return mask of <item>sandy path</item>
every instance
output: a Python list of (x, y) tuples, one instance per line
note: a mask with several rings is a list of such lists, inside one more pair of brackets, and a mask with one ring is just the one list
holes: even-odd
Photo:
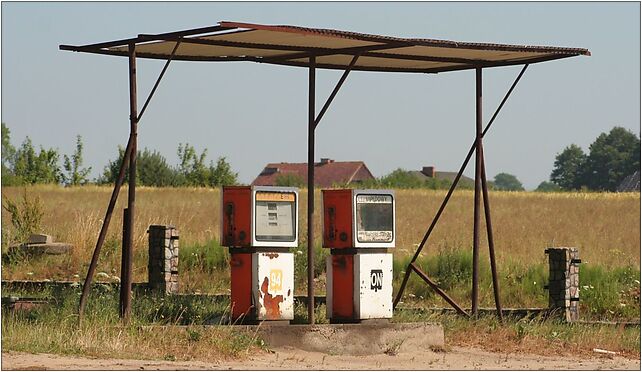
[(281, 348), (272, 353), (268, 353), (242, 360), (205, 362), (197, 361), (175, 362), (120, 359), (99, 359), (41, 354), (32, 354), (16, 352), (2, 352), (2, 369), (41, 370), (47, 369), (64, 370), (184, 370), (230, 369), (234, 370), (307, 369), (330, 369), (334, 370), (349, 369), (369, 370), (374, 369), (402, 369), (406, 370), (419, 369), (433, 369), (437, 370), (450, 369), (506, 369), (551, 370), (566, 369), (599, 370), (609, 369), (624, 370), (640, 370), (640, 360), (632, 360), (617, 356), (612, 358), (601, 357), (591, 358), (505, 354), (485, 352), (478, 349), (454, 347), (451, 351), (440, 353), (426, 351), (415, 354), (403, 353), (393, 356), (383, 354), (370, 356), (329, 355), (317, 352), (302, 351), (297, 349)]

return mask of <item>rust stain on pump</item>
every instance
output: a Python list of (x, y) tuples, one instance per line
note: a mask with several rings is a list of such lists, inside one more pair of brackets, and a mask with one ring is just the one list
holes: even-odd
[(266, 319), (280, 319), (281, 317), (279, 305), (283, 302), (283, 295), (273, 296), (268, 291), (269, 285), (269, 281), (268, 277), (265, 277), (262, 283), (261, 287), (261, 291), (263, 294), (263, 305), (266, 310)]
[(279, 254), (277, 253), (265, 253), (263, 254), (271, 259), (278, 258), (279, 256)]

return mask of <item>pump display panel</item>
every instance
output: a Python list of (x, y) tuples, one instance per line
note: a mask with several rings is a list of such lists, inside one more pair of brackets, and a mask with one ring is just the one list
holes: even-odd
[(296, 247), (298, 243), (298, 189), (289, 187), (254, 186), (225, 186), (222, 193), (221, 245), (234, 248), (265, 247), (279, 247), (283, 248)]
[(394, 219), (393, 212), (393, 199), (392, 195), (363, 194), (356, 194), (356, 233), (357, 241), (361, 243), (389, 243), (393, 241)]
[(296, 195), (293, 193), (257, 191), (255, 195), (255, 240), (261, 242), (291, 242), (295, 240), (296, 228)]
[(354, 248), (393, 248), (395, 244), (395, 199), (393, 190), (365, 190), (343, 189), (322, 190), (323, 204), (323, 246), (331, 249)]

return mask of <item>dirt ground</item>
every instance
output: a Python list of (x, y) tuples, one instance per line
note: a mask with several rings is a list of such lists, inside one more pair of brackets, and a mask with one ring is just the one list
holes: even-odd
[(640, 370), (640, 360), (627, 359), (619, 356), (590, 358), (492, 353), (472, 348), (455, 347), (446, 352), (423, 351), (415, 354), (409, 353), (401, 353), (393, 356), (384, 354), (365, 356), (332, 355), (289, 348), (278, 348), (272, 353), (267, 353), (238, 360), (205, 362), (199, 361), (160, 361), (117, 359), (103, 359), (45, 354), (30, 354), (18, 352), (2, 352), (2, 370), (199, 370), (343, 370), (347, 369), (366, 370), (411, 370), (415, 369), (454, 370), (556, 370), (565, 369), (588, 370)]

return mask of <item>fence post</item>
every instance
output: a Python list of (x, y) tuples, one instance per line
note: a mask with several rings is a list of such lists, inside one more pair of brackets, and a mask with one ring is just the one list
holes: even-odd
[(159, 290), (166, 294), (174, 294), (178, 292), (179, 285), (178, 280), (179, 232), (174, 226), (168, 225), (150, 225), (148, 230), (149, 238), (148, 284), (149, 288)]
[(546, 249), (544, 253), (548, 255), (549, 267), (549, 284), (545, 287), (549, 292), (549, 309), (560, 313), (568, 323), (579, 320), (578, 306), (579, 302), (579, 266), (580, 262), (578, 249), (573, 247), (552, 247)]

